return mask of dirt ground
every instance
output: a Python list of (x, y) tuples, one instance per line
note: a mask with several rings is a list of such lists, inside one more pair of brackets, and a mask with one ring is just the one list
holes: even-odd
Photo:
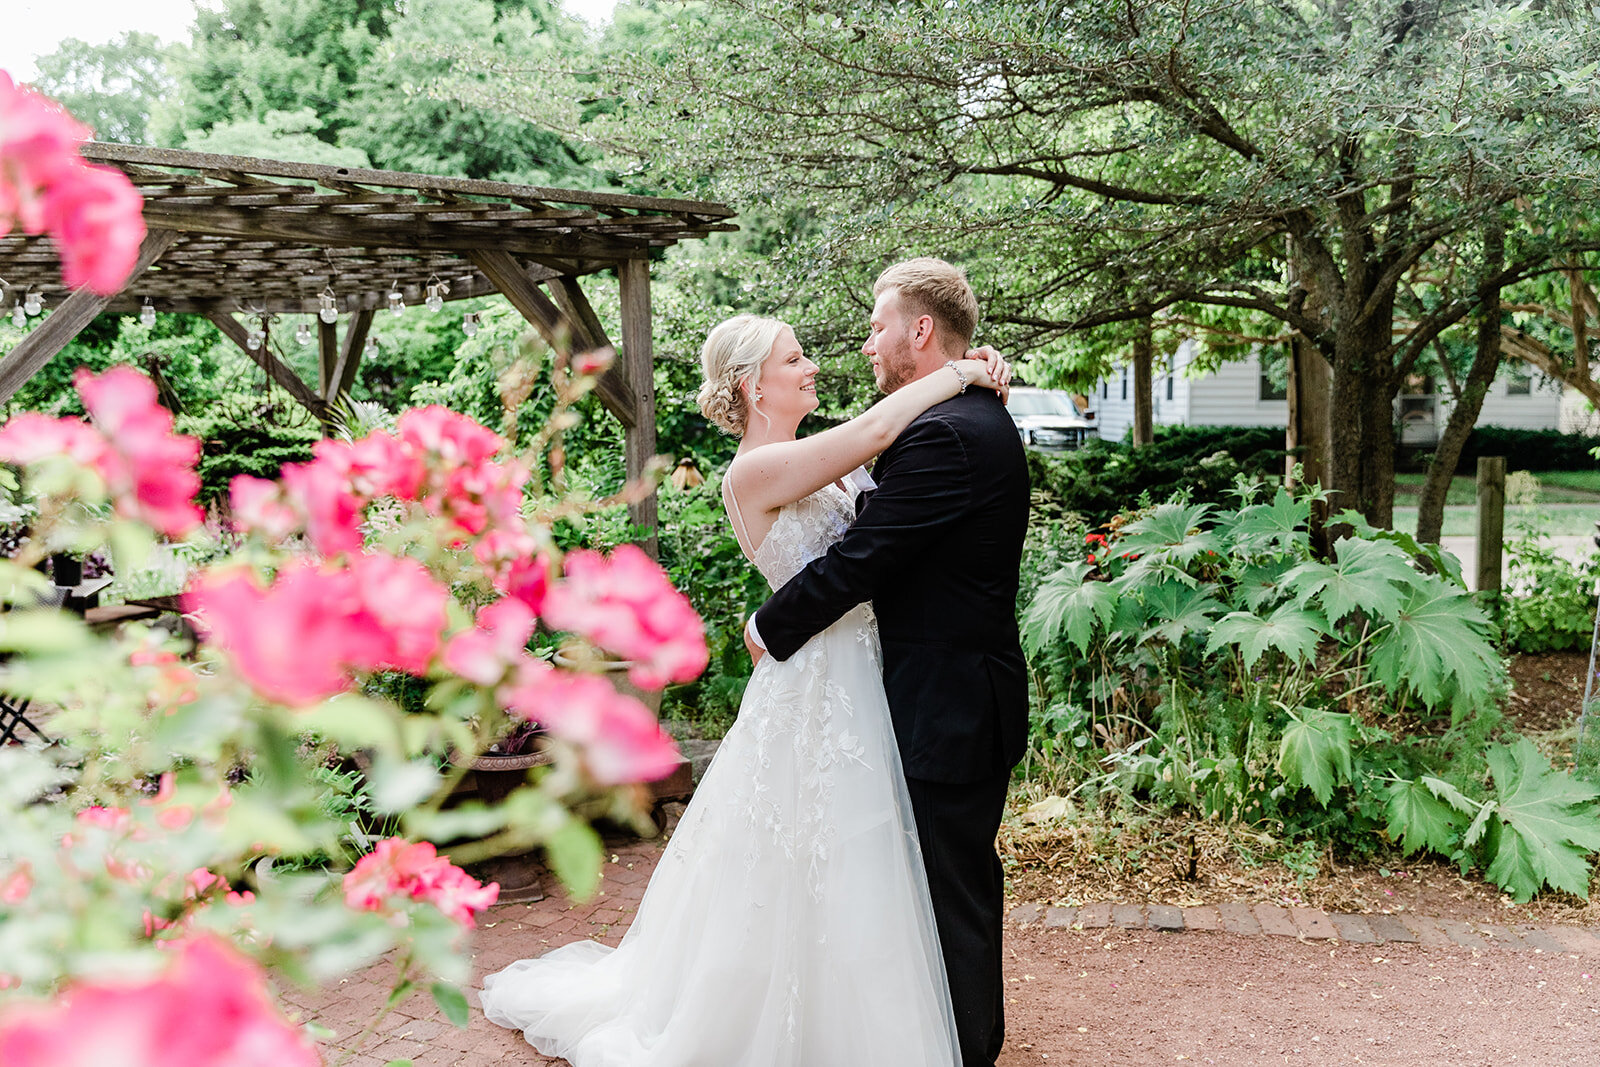
[(1045, 1064), (1073, 1067), (1152, 1067), (1183, 1062), (1248, 1067), (1289, 1064), (1484, 1067), (1581, 1067), (1600, 1063), (1600, 957), (1554, 956), (1497, 949), (1478, 954), (1394, 944), (1380, 946), (1302, 942), (1282, 937), (1029, 927), (1007, 931), (1008, 1040), (997, 1067)]

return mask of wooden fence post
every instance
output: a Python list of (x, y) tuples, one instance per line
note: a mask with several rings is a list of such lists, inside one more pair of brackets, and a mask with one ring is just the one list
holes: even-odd
[(1502, 584), (1502, 556), (1504, 524), (1506, 461), (1504, 457), (1479, 457), (1477, 469), (1477, 574), (1475, 588), (1479, 591), (1501, 592)]

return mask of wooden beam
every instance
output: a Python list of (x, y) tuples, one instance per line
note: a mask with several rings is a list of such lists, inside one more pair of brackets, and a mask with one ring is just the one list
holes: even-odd
[[(618, 269), (620, 288), (623, 349), (621, 355), (624, 377), (633, 390), (636, 408), (634, 424), (628, 428), (625, 440), (625, 464), (627, 477), (631, 480), (641, 476), (656, 450), (655, 401), (651, 320), (651, 292), (648, 260), (623, 260)], [(659, 542), (655, 531), (658, 523), (657, 499), (653, 491), (648, 497), (630, 507), (630, 519), (634, 524), (652, 530), (641, 546), (654, 559), (659, 559)]]
[[(572, 342), (583, 335), (585, 329), (568, 319), (551, 299), (542, 292), (513, 256), (503, 251), (476, 250), (468, 253), (473, 262), (512, 304), (541, 334), (554, 349), (571, 351)], [(607, 374), (597, 383), (596, 392), (605, 407), (630, 430), (636, 425), (638, 405), (637, 395), (623, 376)]]
[(350, 389), (362, 356), (374, 313), (372, 309), (363, 308), (352, 315), (347, 326), (343, 343), (340, 348), (339, 356), (323, 396), (324, 400), (330, 405)]
[(248, 345), (248, 330), (223, 308), (214, 307), (204, 315), (212, 322), (250, 358), (265, 370), (271, 379), (281, 387), (320, 421), (326, 422), (328, 414), (326, 404), (288, 367), (271, 352), (267, 343), (252, 351)]
[[(114, 299), (115, 295), (101, 296), (87, 289), (80, 289), (71, 293), (52, 314), (32, 330), (0, 363), (0, 403), (7, 401), (40, 369), (57, 354)], [(146, 271), (177, 238), (175, 233), (151, 230), (147, 233), (128, 281), (130, 283)]]
[(611, 346), (611, 341), (576, 278), (564, 275), (557, 275), (548, 280), (547, 284), (564, 315), (583, 333), (582, 346), (589, 348)]

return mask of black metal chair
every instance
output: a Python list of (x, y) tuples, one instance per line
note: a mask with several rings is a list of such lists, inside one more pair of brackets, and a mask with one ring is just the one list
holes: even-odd
[(0, 694), (0, 744), (20, 744), (25, 742), (26, 738), (21, 731), (25, 729), (48, 744), (53, 739), (28, 718), (27, 713), (31, 702), (26, 699), (20, 699)]

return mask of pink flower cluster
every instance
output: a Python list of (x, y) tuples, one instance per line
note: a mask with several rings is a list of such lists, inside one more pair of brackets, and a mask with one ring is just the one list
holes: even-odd
[(281, 485), (242, 475), (231, 483), (232, 503), (238, 525), (274, 541), (302, 531), (315, 549), (326, 558), (358, 551), (363, 543), (361, 525), (367, 505), (383, 497), (419, 502), (428, 513), (446, 519), (454, 541), (496, 528), (503, 538), (523, 532), (520, 510), (528, 470), (516, 461), (495, 462), (506, 441), (470, 418), (436, 405), (407, 411), (399, 419), (395, 436), (378, 431), (356, 442), (319, 441), (312, 462), (286, 466), (281, 473)]
[(420, 562), (409, 558), (372, 553), (353, 556), (342, 568), (300, 560), (287, 564), (266, 587), (247, 571), (229, 570), (206, 573), (185, 595), (185, 610), (197, 612), (201, 623), (228, 654), (236, 670), (262, 696), (290, 706), (306, 706), (351, 687), (351, 672), (389, 669), (424, 674), (441, 644), (450, 594)]
[(547, 591), (544, 607), (544, 619), (553, 627), (578, 633), (596, 644), (636, 663), (629, 678), (642, 688), (659, 688), (669, 683), (690, 681), (702, 672), (709, 661), (703, 625), (686, 598), (673, 587), (660, 567), (635, 545), (617, 546), (609, 559), (594, 551), (578, 550), (566, 556), (566, 580)]
[(142, 217), (143, 198), (121, 171), (86, 164), (76, 146), (92, 134), (46, 97), (15, 84), (6, 72), (0, 70), (0, 237), (17, 225), (28, 234), (49, 233), (60, 252), (65, 284), (109, 295), (119, 292), (135, 265), (146, 230)]
[(193, 501), (201, 485), (196, 471), (201, 445), (195, 438), (174, 434), (172, 415), (160, 405), (154, 384), (142, 372), (120, 364), (98, 375), (80, 368), (73, 381), (92, 419), (92, 425), (73, 418), (57, 418), (34, 413), (18, 414), (0, 428), (0, 460), (28, 467), (62, 455), (99, 473), (119, 515), (141, 521), (167, 536), (183, 537), (200, 523), (203, 514)]
[(540, 661), (529, 659), (520, 665), (512, 680), (497, 691), (502, 702), (513, 714), (540, 724), (554, 736), (575, 746), (590, 776), (602, 786), (657, 780), (671, 773), (681, 759), (677, 747), (650, 710), (633, 697), (619, 693), (608, 681), (598, 676), (557, 670)]
[(430, 903), (452, 920), (470, 929), (474, 924), (476, 914), (494, 903), (500, 888), (494, 883), (485, 886), (436, 853), (434, 846), (427, 842), (410, 843), (399, 837), (382, 840), (373, 851), (362, 858), (344, 878), (343, 884), (347, 905), (358, 910), (387, 911), (397, 901), (418, 900)]
[(9, 1067), (168, 1067), (320, 1067), (320, 1057), (305, 1034), (284, 1020), (274, 1008), (261, 969), (223, 941), (208, 935), (177, 942), (170, 965), (158, 976), (140, 981), (79, 983), (49, 1004), (16, 1005), (0, 1012), (0, 1062)]

